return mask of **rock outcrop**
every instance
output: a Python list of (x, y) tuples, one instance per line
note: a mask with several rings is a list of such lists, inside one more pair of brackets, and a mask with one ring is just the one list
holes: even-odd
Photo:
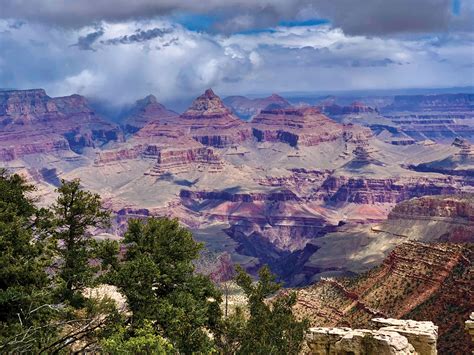
[(344, 126), (335, 122), (322, 114), (315, 108), (289, 108), (279, 109), (263, 109), (252, 121), (253, 134), (258, 141), (263, 142), (282, 142), (294, 147), (298, 146), (312, 146), (317, 145), (323, 142), (334, 141), (338, 139), (343, 139), (346, 141), (358, 141), (368, 139), (371, 135), (370, 130), (365, 130), (361, 127), (349, 126)]
[[(429, 320), (439, 325), (438, 350), (442, 353), (467, 353), (470, 346), (469, 337), (463, 330), (465, 321), (469, 316), (474, 299), (471, 291), (474, 285), (470, 275), (474, 254), (473, 244), (457, 245), (448, 243), (434, 244), (407, 242), (395, 248), (389, 255), (381, 266), (377, 267), (355, 279), (323, 279), (313, 286), (298, 291), (298, 302), (295, 309), (298, 315), (309, 317), (312, 324), (320, 326), (335, 326), (368, 327), (373, 326), (373, 317), (422, 320)], [(403, 323), (391, 319), (383, 324), (391, 330)], [(426, 343), (429, 335), (411, 338), (416, 348), (418, 342)], [(409, 327), (404, 330), (400, 329), (401, 334), (407, 337), (411, 337)]]
[(455, 196), (426, 196), (405, 201), (395, 206), (388, 216), (388, 220), (379, 225), (373, 227), (374, 231), (402, 236), (410, 238), (420, 234), (430, 236), (426, 241), (458, 242), (474, 242), (474, 196), (470, 194)]
[(210, 148), (206, 147), (202, 147), (186, 149), (181, 149), (165, 148), (161, 149), (154, 146), (148, 146), (148, 147), (144, 154), (152, 156), (157, 160), (154, 166), (150, 171), (145, 174), (149, 175), (160, 176), (166, 173), (177, 174), (188, 172), (192, 169), (196, 171), (210, 173), (218, 172), (222, 170), (224, 163), (216, 153)]
[(177, 121), (178, 125), (187, 131), (186, 132), (196, 140), (204, 145), (220, 148), (238, 144), (251, 137), (250, 128), (243, 122), (232, 114), (230, 110), (225, 106), (220, 98), (209, 88), (205, 93), (197, 98), (188, 109), (181, 115)]
[(306, 340), (311, 354), (318, 355), (343, 355), (347, 354), (370, 355), (388, 355), (403, 354), (436, 355), (437, 327), (431, 322), (420, 322), (409, 320), (402, 320), (377, 318), (373, 320), (380, 325), (386, 325), (377, 330), (367, 329), (335, 328), (325, 328), (319, 327), (310, 329), (307, 335)]
[(80, 154), (85, 147), (98, 147), (110, 141), (122, 141), (123, 137), (118, 127), (105, 121), (96, 115), (87, 103), (84, 97), (77, 95), (54, 98), (48, 97), (43, 89), (34, 90), (14, 90), (0, 91), (0, 160), (14, 160), (30, 154), (58, 153), (71, 150)]
[(242, 96), (232, 96), (226, 97), (223, 101), (226, 105), (232, 109), (240, 118), (247, 120), (256, 115), (261, 111), (265, 109), (274, 108), (286, 108), (292, 106), (287, 100), (280, 96), (276, 94), (272, 94), (271, 96), (263, 98), (252, 99)]
[(122, 124), (126, 133), (131, 134), (135, 133), (149, 123), (156, 121), (161, 123), (171, 121), (179, 115), (176, 112), (169, 110), (157, 101), (156, 97), (152, 95), (148, 95), (147, 97), (137, 101), (127, 116), (123, 121)]

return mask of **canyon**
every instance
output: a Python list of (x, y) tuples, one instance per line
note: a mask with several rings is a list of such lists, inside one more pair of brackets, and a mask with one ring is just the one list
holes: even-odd
[[(197, 97), (181, 115), (167, 108), (151, 95), (137, 101), (118, 124), (94, 111), (86, 98), (78, 95), (50, 98), (44, 90), (0, 90), (0, 167), (22, 174), (39, 188), (34, 192), (41, 204), (48, 204), (53, 200), (61, 179), (80, 179), (84, 188), (101, 194), (105, 207), (113, 213), (113, 224), (103, 234), (121, 239), (128, 219), (165, 216), (175, 218), (192, 230), (196, 239), (204, 243), (209, 254), (230, 254), (232, 263), (239, 264), (253, 274), (266, 263), (288, 287), (298, 287), (297, 310), (301, 316), (309, 316), (314, 326), (373, 328), (372, 317), (388, 317), (432, 320), (439, 328), (439, 350), (451, 351), (450, 343), (462, 338), (463, 349), (470, 347), (458, 328), (474, 301), (468, 291), (473, 281), (466, 276), (472, 261), (472, 244), (474, 240), (474, 150), (469, 127), (459, 126), (463, 134), (444, 134), (439, 125), (446, 115), (463, 115), (462, 122), (469, 126), (472, 115), (472, 96), (396, 97), (383, 107), (372, 107), (358, 101), (343, 106), (331, 101), (314, 105), (294, 105), (276, 94), (264, 99), (228, 98), (229, 108), (210, 88)], [(411, 125), (423, 125), (414, 135), (393, 113), (415, 116)], [(447, 304), (457, 308), (446, 314)], [(454, 132), (450, 123), (442, 123)]]
[[(309, 263), (302, 260), (319, 258), (319, 241), (331, 240), (326, 247), (331, 255), (332, 235), (351, 235), (349, 245), (357, 250), (378, 223), (391, 220), (390, 211), (399, 202), (427, 195), (452, 195), (472, 192), (474, 183), (469, 173), (471, 150), (469, 139), (459, 138), (450, 143), (418, 141), (399, 146), (380, 138), (372, 127), (329, 118), (322, 106), (293, 106), (278, 95), (256, 100), (244, 100), (247, 106), (255, 109), (251, 120), (244, 121), (235, 115), (210, 88), (193, 101), (187, 110), (179, 114), (165, 107), (152, 94), (136, 102), (119, 125), (110, 122), (93, 111), (85, 98), (75, 95), (63, 98), (51, 98), (42, 90), (0, 91), (1, 166), (22, 173), (39, 185), (38, 193), (45, 202), (52, 199), (60, 179), (80, 178), (84, 187), (100, 193), (106, 205), (118, 217), (110, 233), (120, 233), (125, 219), (151, 215), (175, 217), (194, 231), (196, 237), (215, 253), (229, 252), (235, 260), (254, 271), (267, 262), (291, 285), (311, 282), (327, 272), (341, 274), (361, 271), (355, 266), (349, 267), (335, 255), (333, 261), (338, 267)], [(380, 115), (381, 110), (356, 102), (340, 112), (347, 114)], [(442, 100), (432, 100), (448, 110), (466, 108), (465, 99), (452, 109)], [(445, 238), (464, 240), (466, 231)], [(380, 253), (368, 266), (379, 263), (384, 254)], [(288, 261), (299, 259), (295, 265)], [(393, 105), (401, 101), (395, 97)]]

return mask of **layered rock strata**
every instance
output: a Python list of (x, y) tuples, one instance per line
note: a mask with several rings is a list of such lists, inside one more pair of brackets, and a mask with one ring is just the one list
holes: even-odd
[[(473, 282), (470, 274), (473, 261), (474, 251), (471, 244), (457, 245), (448, 243), (440, 244), (431, 244), (408, 242), (399, 246), (389, 254), (382, 265), (355, 279), (325, 279), (311, 287), (298, 291), (298, 302), (295, 310), (301, 317), (305, 316), (310, 318), (312, 325), (366, 327), (373, 325), (373, 317), (394, 318), (405, 318), (419, 320), (429, 320), (439, 325), (438, 350), (442, 353), (467, 353), (470, 346), (469, 337), (463, 330), (464, 324), (470, 313), (474, 301), (472, 293)], [(383, 324), (388, 327), (397, 326), (396, 321)], [(404, 333), (410, 337), (409, 330)]]
[(126, 133), (131, 134), (135, 133), (142, 128), (151, 122), (164, 122), (171, 121), (179, 115), (176, 112), (169, 110), (157, 101), (156, 97), (152, 95), (149, 95), (143, 99), (137, 101), (127, 116), (123, 121), (122, 124)]
[(122, 141), (123, 137), (118, 127), (103, 120), (94, 113), (87, 103), (84, 97), (77, 95), (54, 98), (48, 97), (43, 89), (34, 90), (18, 90), (0, 91), (0, 160), (13, 160), (32, 154), (57, 153), (72, 150), (79, 153), (86, 147), (98, 147), (112, 140)]
[(263, 110), (269, 108), (285, 108), (291, 106), (289, 102), (282, 97), (276, 94), (272, 94), (271, 96), (263, 98), (254, 99), (250, 99), (246, 97), (242, 96), (234, 96), (226, 97), (223, 101), (226, 105), (232, 109), (237, 115), (243, 119), (249, 119), (259, 113)]
[(264, 142), (282, 142), (294, 147), (299, 146), (313, 146), (325, 142), (334, 141), (342, 137), (346, 141), (354, 141), (367, 140), (371, 135), (370, 130), (365, 130), (361, 127), (349, 126), (343, 126), (333, 121), (314, 108), (289, 108), (279, 109), (266, 109), (261, 111), (252, 121), (253, 134), (257, 141)]

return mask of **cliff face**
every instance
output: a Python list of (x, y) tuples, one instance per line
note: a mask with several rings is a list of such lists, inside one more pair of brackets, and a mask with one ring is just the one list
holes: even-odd
[(474, 94), (441, 94), (439, 95), (421, 95), (399, 96), (395, 97), (393, 103), (383, 108), (384, 116), (390, 119), (397, 128), (416, 140), (423, 140), (428, 139), (436, 141), (445, 142), (461, 137), (474, 141)]
[(302, 146), (312, 146), (317, 145), (323, 142), (332, 141), (341, 138), (347, 141), (356, 140), (365, 140), (371, 137), (371, 132), (360, 127), (346, 126), (341, 125), (330, 119), (314, 108), (305, 108), (301, 109), (291, 108), (279, 109), (267, 109), (263, 110), (252, 120), (253, 134), (258, 141), (265, 142), (283, 142), (295, 147), (299, 145)]
[(474, 197), (469, 194), (458, 196), (426, 196), (403, 202), (394, 207), (388, 216), (387, 221), (373, 228), (376, 232), (403, 236), (411, 238), (416, 235), (426, 235), (427, 240), (431, 241), (468, 242), (474, 242)]
[(82, 96), (74, 95), (66, 97), (51, 98), (41, 89), (36, 90), (24, 90), (0, 91), (0, 156), (2, 160), (13, 160), (30, 154), (45, 153), (57, 153), (71, 149), (80, 153), (84, 147), (96, 147), (113, 140), (122, 142), (123, 138), (119, 128), (104, 121), (94, 113)]
[(146, 125), (151, 122), (164, 122), (171, 121), (179, 115), (173, 111), (169, 110), (164, 106), (158, 102), (155, 96), (150, 95), (142, 99), (137, 101), (126, 118), (122, 123), (125, 133), (131, 134), (135, 133)]
[(385, 108), (385, 110), (400, 111), (446, 111), (452, 112), (455, 111), (470, 111), (474, 110), (474, 94), (439, 94), (437, 95), (405, 95), (395, 96), (393, 103)]
[(454, 186), (452, 178), (394, 178), (384, 179), (343, 176), (330, 176), (323, 184), (317, 195), (322, 199), (326, 201), (339, 202), (351, 202), (361, 204), (392, 203), (397, 203), (415, 197), (427, 195), (453, 194), (459, 192), (459, 187)]
[(320, 326), (340, 326), (363, 327), (370, 326), (372, 317), (381, 317), (406, 318), (418, 320), (429, 320), (439, 325), (439, 353), (462, 354), (469, 353), (469, 336), (463, 331), (463, 323), (468, 318), (474, 299), (472, 292), (474, 285), (470, 272), (474, 258), (474, 250), (472, 244), (459, 245), (449, 244), (428, 244), (407, 242), (394, 249), (380, 266), (354, 279), (323, 279), (313, 286), (298, 291), (298, 302), (295, 310), (302, 316), (309, 316), (313, 324)]

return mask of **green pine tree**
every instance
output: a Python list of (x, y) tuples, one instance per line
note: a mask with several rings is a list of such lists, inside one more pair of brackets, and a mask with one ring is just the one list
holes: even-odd
[(69, 301), (73, 305), (79, 306), (82, 298), (81, 291), (92, 284), (93, 277), (97, 269), (91, 265), (90, 261), (94, 255), (94, 248), (96, 244), (92, 236), (92, 230), (107, 227), (110, 220), (109, 212), (102, 209), (100, 196), (81, 189), (79, 180), (74, 180), (69, 182), (62, 180), (62, 185), (58, 190), (59, 196), (52, 208), (53, 214), (53, 235), (56, 242), (60, 266), (58, 276), (62, 283), (60, 291), (60, 299)]
[(170, 340), (175, 348), (184, 353), (204, 353), (212, 351), (213, 343), (208, 334), (216, 329), (221, 316), (220, 304), (221, 294), (207, 277), (194, 274), (193, 261), (198, 258), (202, 245), (195, 242), (190, 231), (180, 226), (177, 220), (151, 218), (146, 221), (134, 220), (129, 222), (129, 227), (125, 237), (127, 252), (123, 261), (114, 277), (114, 282), (126, 297), (130, 308), (133, 313), (132, 325), (138, 330), (147, 321), (151, 322), (156, 333)]
[(50, 282), (46, 269), (51, 263), (51, 256), (48, 252), (48, 245), (45, 240), (43, 227), (45, 211), (35, 207), (34, 202), (29, 195), (35, 188), (27, 184), (23, 178), (18, 175), (10, 175), (4, 170), (0, 169), (0, 353), (29, 351), (33, 352), (55, 335), (55, 329), (44, 327), (55, 314), (55, 306), (52, 302), (52, 292), (49, 286)]
[[(241, 354), (298, 354), (302, 348), (305, 332), (308, 327), (308, 323), (306, 320), (298, 321), (293, 314), (292, 309), (296, 302), (296, 295), (294, 292), (288, 293), (275, 294), (281, 287), (280, 283), (275, 282), (275, 277), (270, 271), (268, 267), (263, 267), (259, 272), (259, 281), (255, 284), (252, 279), (243, 269), (239, 267), (236, 279), (238, 285), (242, 288), (248, 299), (248, 308), (250, 315), (244, 328), (241, 335), (240, 346), (236, 353)], [(274, 296), (273, 300), (268, 298)]]

